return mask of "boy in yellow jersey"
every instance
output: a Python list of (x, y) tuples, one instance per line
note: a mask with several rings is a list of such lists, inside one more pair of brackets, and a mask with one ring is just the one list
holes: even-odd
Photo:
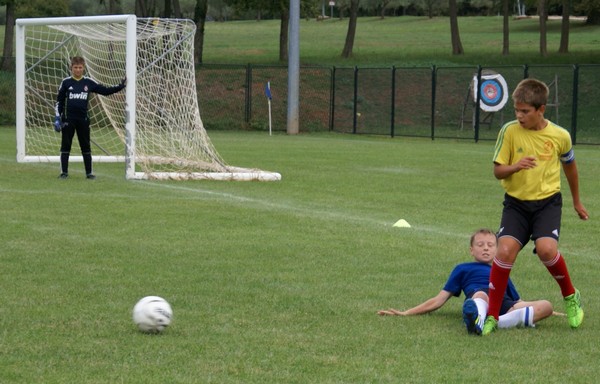
[(504, 205), (498, 236), (498, 252), (492, 264), (489, 286), (489, 309), (482, 333), (488, 335), (497, 329), (498, 315), (511, 270), (519, 252), (531, 238), (535, 244), (534, 251), (559, 285), (565, 301), (568, 321), (572, 328), (580, 327), (584, 316), (580, 301), (580, 293), (572, 284), (564, 258), (558, 250), (558, 244), (561, 221), (562, 199), (560, 188), (560, 171), (562, 166), (569, 185), (575, 210), (582, 220), (587, 220), (589, 216), (579, 197), (578, 173), (569, 132), (544, 118), (549, 89), (543, 82), (533, 79), (525, 79), (519, 83), (512, 95), (517, 120), (507, 123), (499, 133), (493, 157), (494, 175), (501, 183), (505, 190)]

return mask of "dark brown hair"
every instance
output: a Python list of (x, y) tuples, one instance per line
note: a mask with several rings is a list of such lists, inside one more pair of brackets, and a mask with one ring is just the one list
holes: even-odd
[(531, 105), (536, 109), (538, 109), (543, 105), (547, 104), (549, 93), (549, 89), (545, 83), (536, 79), (523, 79), (517, 86), (513, 92), (512, 96), (514, 103), (523, 103)]
[(71, 65), (85, 65), (85, 60), (83, 57), (79, 56), (75, 56), (71, 58)]

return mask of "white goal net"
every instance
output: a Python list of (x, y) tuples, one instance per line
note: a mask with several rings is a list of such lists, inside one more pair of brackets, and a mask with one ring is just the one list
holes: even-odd
[[(228, 166), (214, 148), (203, 125), (199, 111), (193, 53), (195, 25), (191, 20), (137, 18), (133, 15), (31, 19), (17, 19), (17, 159), (21, 162), (59, 162), (60, 135), (52, 127), (57, 90), (62, 80), (70, 75), (70, 57), (81, 56), (86, 60), (86, 75), (105, 85), (114, 86), (127, 76), (126, 90), (110, 96), (93, 95), (89, 103), (89, 112), (93, 158), (95, 162), (125, 161), (127, 179), (208, 179), (231, 180), (280, 180), (279, 173)], [(74, 141), (73, 154), (77, 154), (78, 145)], [(81, 156), (72, 156), (70, 160), (81, 161)]]

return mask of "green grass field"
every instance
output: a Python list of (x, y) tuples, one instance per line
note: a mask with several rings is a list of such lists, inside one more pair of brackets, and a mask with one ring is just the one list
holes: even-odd
[[(2, 272), (0, 316), (0, 383), (443, 383), (518, 382), (534, 383), (595, 382), (599, 374), (597, 338), (599, 299), (596, 292), (600, 200), (596, 198), (600, 183), (595, 173), (600, 164), (600, 154), (594, 146), (577, 147), (582, 197), (592, 218), (584, 223), (575, 216), (566, 187), (561, 244), (574, 281), (582, 293), (587, 317), (582, 327), (573, 332), (562, 317), (552, 317), (534, 329), (501, 330), (488, 338), (468, 337), (461, 321), (461, 299), (454, 299), (437, 312), (422, 317), (398, 318), (376, 316), (376, 310), (391, 307), (406, 309), (438, 293), (454, 264), (469, 260), (468, 237), (478, 227), (497, 227), (503, 193), (491, 170), (492, 144), (420, 139), (393, 139), (327, 134), (289, 136), (247, 132), (213, 132), (210, 137), (227, 163), (281, 172), (281, 182), (173, 182), (125, 181), (123, 164), (96, 164), (97, 181), (85, 181), (82, 164), (72, 164), (70, 180), (58, 180), (58, 164), (16, 164), (14, 127), (0, 128), (0, 268)], [(558, 287), (527, 245), (511, 276), (525, 299), (551, 299), (558, 311), (564, 310)], [(161, 295), (171, 303), (176, 317), (170, 329), (158, 336), (140, 334), (131, 321), (131, 308), (144, 295)], [(411, 228), (392, 227), (399, 218), (410, 222)]]
[[(383, 19), (376, 17), (364, 17), (358, 19), (353, 55), (350, 59), (342, 59), (341, 55), (348, 27), (348, 19), (335, 19), (324, 21), (300, 20), (300, 57), (302, 65), (375, 66), (484, 65), (563, 64), (591, 64), (600, 63), (600, 49), (598, 43), (599, 26), (586, 26), (582, 20), (572, 20), (570, 26), (569, 54), (557, 54), (560, 41), (560, 20), (552, 19), (547, 22), (547, 41), (548, 56), (542, 57), (539, 53), (539, 22), (538, 18), (520, 19), (509, 19), (509, 56), (502, 56), (502, 17), (459, 17), (460, 36), (465, 55), (452, 55), (449, 20), (446, 16), (429, 19), (425, 17), (390, 17)], [(279, 31), (280, 23), (277, 19), (264, 21), (214, 22), (207, 23), (203, 58), (205, 63), (268, 64), (277, 63), (279, 51)]]

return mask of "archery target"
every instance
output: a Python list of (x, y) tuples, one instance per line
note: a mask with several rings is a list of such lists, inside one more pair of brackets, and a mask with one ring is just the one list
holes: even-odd
[(474, 93), (474, 100), (477, 100), (477, 90), (480, 89), (480, 107), (483, 111), (490, 112), (495, 112), (501, 110), (505, 105), (508, 99), (508, 88), (505, 79), (499, 74), (494, 74), (490, 75), (481, 75), (481, 84), (479, 87), (477, 76), (474, 76), (474, 85), (473, 89)]

